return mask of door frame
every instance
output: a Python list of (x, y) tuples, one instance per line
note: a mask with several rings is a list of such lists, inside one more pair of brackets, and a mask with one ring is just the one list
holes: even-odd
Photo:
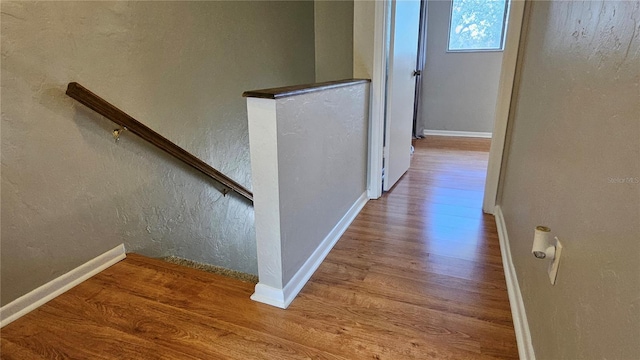
[(494, 214), (495, 207), (498, 203), (499, 184), (501, 171), (507, 150), (505, 145), (511, 105), (514, 100), (514, 82), (516, 78), (516, 67), (519, 50), (525, 10), (525, 0), (511, 0), (508, 19), (508, 24), (500, 78), (493, 130), (483, 200), (483, 213)]
[[(483, 202), (483, 212), (493, 214), (497, 203), (500, 175), (504, 156), (506, 155), (505, 142), (514, 87), (517, 60), (524, 16), (525, 2), (531, 0), (511, 0), (508, 19), (506, 37), (498, 93), (498, 98), (488, 165)], [(371, 110), (369, 136), (369, 158), (367, 191), (369, 199), (378, 199), (382, 194), (382, 176), (384, 144), (384, 120), (386, 105), (386, 85), (387, 59), (389, 52), (388, 42), (390, 29), (390, 5), (392, 0), (376, 1), (375, 7), (374, 30), (374, 52), (372, 82)]]
[(391, 0), (375, 1), (373, 72), (372, 76), (370, 104), (369, 155), (367, 194), (370, 199), (377, 199), (382, 195), (384, 140), (385, 123), (384, 121), (386, 106), (386, 89), (387, 59), (389, 51), (389, 46), (388, 42), (390, 33), (390, 10)]
[(420, 72), (416, 76), (416, 84), (414, 105), (413, 134), (414, 138), (420, 138), (424, 137), (423, 130), (423, 126), (418, 127), (418, 122), (421, 114), (422, 102), (420, 101), (422, 94), (422, 86), (423, 78), (422, 74), (426, 63), (427, 35), (428, 18), (428, 2), (424, 0), (421, 0), (420, 9), (420, 19), (418, 39), (418, 54), (416, 62), (416, 71)]

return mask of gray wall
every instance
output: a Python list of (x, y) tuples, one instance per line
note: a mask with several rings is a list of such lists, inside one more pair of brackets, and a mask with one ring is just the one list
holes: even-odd
[[(640, 27), (640, 2), (591, 1), (587, 2), (567, 1), (550, 2), (536, 1), (530, 3), (532, 9), (515, 109), (510, 121), (510, 142), (503, 175), (501, 204), (506, 222), (512, 255), (525, 305), (537, 359), (636, 359), (640, 353), (640, 115)], [(551, 286), (546, 273), (546, 262), (534, 259), (530, 252), (535, 225), (548, 225), (564, 244), (556, 286)]]
[(354, 13), (354, 0), (315, 0), (314, 5), (315, 9), (314, 13), (315, 39), (315, 61), (316, 67), (315, 72), (316, 76), (315, 81), (320, 82), (353, 78), (353, 35)]
[(368, 147), (368, 134), (369, 82), (335, 89), (330, 89), (277, 100), (278, 157), (277, 162), (280, 193), (280, 224), (282, 236), (282, 252), (283, 284), (287, 284), (325, 238), (366, 190)]
[(470, 131), (475, 132), (492, 132), (503, 52), (489, 52), (447, 53), (447, 44), (451, 1), (438, 1), (428, 1), (427, 50), (421, 97), (422, 105), (420, 117), (426, 130)]
[(252, 207), (236, 196), (221, 197), (208, 180), (128, 133), (115, 145), (110, 133), (116, 126), (64, 95), (67, 82), (77, 81), (244, 185), (251, 187), (245, 100), (241, 96), (243, 90), (314, 82), (314, 6), (312, 2), (17, 2), (2, 1), (2, 154), (1, 305), (5, 304), (122, 242), (132, 251), (152, 256), (173, 255), (256, 274), (257, 269)]

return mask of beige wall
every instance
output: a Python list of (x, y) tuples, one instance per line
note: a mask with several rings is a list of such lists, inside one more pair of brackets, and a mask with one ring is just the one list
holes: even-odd
[(122, 242), (132, 251), (154, 256), (173, 255), (253, 273), (257, 272), (253, 209), (237, 196), (221, 197), (208, 180), (126, 132), (117, 145), (109, 134), (116, 126), (64, 95), (67, 82), (79, 82), (244, 185), (251, 187), (246, 111), (243, 90), (314, 82), (314, 49), (313, 2), (1, 2), (2, 13), (2, 202), (1, 305), (5, 304)]
[(373, 66), (375, 37), (375, 1), (361, 0), (354, 0), (353, 39), (353, 77), (360, 78), (371, 79), (373, 75)]
[(315, 40), (315, 72), (316, 76), (315, 81), (320, 82), (353, 78), (353, 35), (354, 13), (354, 0), (315, 0), (314, 5), (315, 9), (314, 14)]
[(447, 52), (450, 12), (451, 1), (428, 1), (427, 42), (427, 49), (421, 95), (421, 118), (426, 130), (436, 130), (486, 132), (492, 132), (495, 115), (495, 111), (503, 52), (499, 51), (483, 52)]
[[(523, 297), (537, 359), (636, 359), (640, 353), (640, 162), (640, 27), (640, 3), (604, 1), (533, 1), (531, 11), (515, 111), (510, 120), (510, 141), (503, 174), (501, 204), (506, 222), (512, 255)], [(546, 271), (547, 262), (536, 260), (530, 253), (535, 225), (548, 225), (564, 245), (556, 286), (551, 286)]]

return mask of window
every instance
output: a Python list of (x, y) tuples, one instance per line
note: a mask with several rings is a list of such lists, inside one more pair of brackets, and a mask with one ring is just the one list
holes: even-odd
[(448, 51), (499, 51), (503, 50), (504, 37), (505, 31), (505, 23), (508, 7), (508, 0), (453, 0), (451, 10), (449, 35), (448, 46)]

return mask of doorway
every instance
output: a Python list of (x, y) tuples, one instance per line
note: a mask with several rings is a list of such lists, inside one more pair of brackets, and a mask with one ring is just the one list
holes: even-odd
[[(382, 196), (382, 187), (383, 165), (382, 156), (385, 152), (385, 128), (384, 119), (387, 108), (386, 90), (388, 86), (387, 80), (387, 59), (391, 56), (389, 42), (391, 30), (391, 6), (395, 0), (376, 1), (375, 8), (373, 69), (372, 74), (372, 91), (370, 139), (370, 145), (368, 189), (369, 197), (373, 199)], [(492, 213), (495, 205), (506, 131), (514, 78), (525, 4), (522, 0), (512, 0), (507, 22), (508, 23), (498, 89), (498, 101), (495, 107), (495, 118), (493, 126), (493, 136), (491, 145), (483, 205), (483, 210), (488, 213)]]
[(493, 128), (504, 45), (505, 19), (508, 12), (508, 0), (485, 1), (481, 0), (439, 0), (437, 1), (424, 1), (428, 9), (425, 54), (425, 62), (421, 85), (422, 96), (417, 99), (420, 110), (416, 117), (418, 125), (423, 124), (424, 131), (416, 136), (430, 135), (491, 138)]

